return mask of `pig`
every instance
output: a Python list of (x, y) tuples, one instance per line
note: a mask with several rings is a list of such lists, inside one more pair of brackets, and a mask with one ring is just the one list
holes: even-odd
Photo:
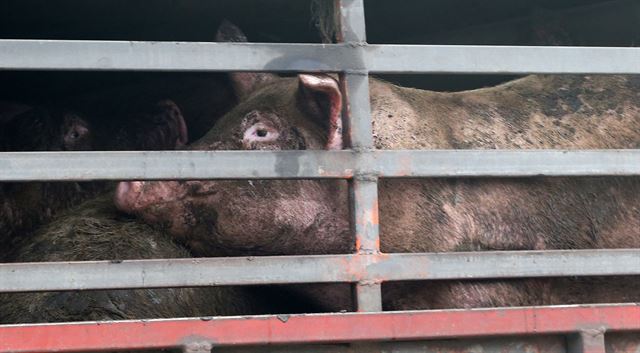
[[(117, 127), (116, 132), (98, 129), (77, 113), (69, 111), (5, 102), (0, 104), (0, 151), (75, 151), (101, 149), (106, 150), (121, 150), (172, 149), (183, 146), (188, 142), (188, 133), (186, 125), (179, 108), (172, 101), (160, 101), (148, 109), (130, 117), (122, 126)], [(65, 210), (106, 190), (110, 184), (99, 182), (32, 182), (20, 183), (0, 183), (0, 261), (15, 239), (34, 230), (39, 225), (45, 223), (60, 211)]]
[[(640, 248), (640, 180), (635, 177), (533, 177), (529, 178), (499, 178), (381, 179), (379, 186), (379, 215), (382, 251), (388, 253), (505, 250)], [(498, 86), (449, 94), (400, 87), (372, 78), (370, 86), (375, 149), (627, 149), (640, 147), (640, 79), (636, 76), (563, 76), (532, 75)], [(232, 181), (207, 180), (203, 181), (131, 181), (119, 183), (114, 198), (117, 207), (169, 232), (199, 255), (302, 255), (348, 253), (354, 251), (350, 230), (346, 180), (286, 180)], [(253, 73), (238, 73), (231, 76), (243, 101), (222, 118), (207, 135), (190, 145), (190, 150), (339, 150), (346, 147), (341, 132), (342, 95), (337, 81), (328, 75), (304, 74), (289, 78)], [(538, 279), (388, 283), (383, 288), (383, 308), (392, 310), (457, 308), (634, 301), (640, 299), (637, 282), (627, 278), (591, 279)], [(222, 32), (233, 40), (243, 39), (239, 29), (227, 26)], [(607, 290), (594, 290), (596, 283), (608, 283)]]
[[(201, 287), (195, 288), (108, 290), (23, 293), (0, 293), (0, 324), (143, 319), (229, 315), (260, 314), (274, 310), (248, 287)], [(14, 248), (9, 258), (11, 262), (34, 262), (111, 260), (115, 262), (132, 259), (189, 258), (191, 254), (183, 247), (174, 243), (169, 235), (164, 234), (136, 220), (118, 213), (115, 209), (110, 194), (104, 194), (64, 213), (29, 237), (23, 238), (18, 246)]]
[(93, 136), (88, 121), (76, 113), (68, 111), (57, 111), (53, 112), (43, 107), (34, 107), (12, 102), (0, 102), (0, 124), (2, 128), (0, 132), (0, 151), (68, 151), (87, 150), (91, 148)]
[[(157, 101), (170, 100), (179, 106), (189, 130), (189, 137), (196, 140), (210, 130), (214, 123), (237, 103), (237, 99), (227, 77), (221, 73), (161, 73), (144, 73), (136, 76), (128, 83), (66, 98), (67, 104), (92, 117), (92, 121), (99, 131), (112, 131), (113, 135), (118, 134), (117, 128), (127, 126), (132, 116), (144, 122), (138, 117), (154, 113), (150, 109)], [(126, 131), (128, 128), (120, 129)]]

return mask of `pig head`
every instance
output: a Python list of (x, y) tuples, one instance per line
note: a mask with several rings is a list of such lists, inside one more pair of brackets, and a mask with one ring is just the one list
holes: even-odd
[[(120, 182), (114, 200), (120, 210), (138, 215), (150, 223), (167, 229), (171, 234), (187, 243), (193, 251), (201, 255), (244, 254), (294, 254), (341, 253), (351, 249), (350, 243), (346, 186), (344, 181), (280, 180), (249, 180), (227, 181), (198, 181)], [(315, 149), (342, 149), (341, 105), (342, 99), (337, 82), (329, 76), (305, 75), (286, 79), (254, 73), (233, 74), (234, 87), (243, 91), (237, 94), (246, 97), (244, 102), (221, 119), (211, 131), (188, 148), (192, 150), (260, 150), (265, 151)]]

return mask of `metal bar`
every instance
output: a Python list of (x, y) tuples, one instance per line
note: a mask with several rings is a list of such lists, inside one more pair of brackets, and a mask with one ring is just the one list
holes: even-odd
[(172, 259), (160, 260), (126, 260), (121, 262), (99, 261), (82, 262), (18, 263), (0, 264), (0, 292), (12, 292), (97, 289), (141, 288), (263, 284), (349, 282), (369, 285), (387, 281), (537, 277), (640, 275), (640, 249), (634, 250), (593, 250), (529, 251), (403, 254), (291, 256), (273, 257)]
[(347, 132), (350, 143), (350, 147), (356, 151), (369, 150), (374, 148), (369, 91), (369, 79), (366, 73), (357, 74), (353, 73), (344, 75), (344, 79), (346, 82), (346, 89), (347, 97), (346, 101), (348, 116)]
[(111, 71), (115, 70), (154, 71), (267, 71), (290, 72), (306, 71), (313, 72), (334, 72), (348, 70), (355, 68), (362, 69), (361, 62), (354, 61), (351, 48), (345, 45), (233, 43), (192, 42), (146, 42), (124, 41), (76, 41), (54, 40), (0, 40), (0, 69), (25, 70), (88, 70)]
[(506, 177), (547, 176), (593, 176), (640, 175), (640, 150), (481, 150), (441, 150), (437, 151), (376, 151), (374, 158), (381, 177), (476, 177), (483, 176)]
[[(374, 176), (366, 175), (362, 169), (356, 169), (357, 177), (349, 184), (353, 232), (356, 243), (356, 255), (376, 254), (380, 253), (380, 242), (378, 218), (378, 179)], [(346, 133), (348, 144), (356, 153), (372, 150), (374, 146), (370, 102), (368, 73), (364, 71), (360, 73), (350, 73), (341, 75), (341, 89), (345, 96), (345, 117)], [(340, 16), (341, 40), (356, 45), (366, 44), (366, 31), (364, 5), (363, 0), (339, 0)], [(380, 282), (370, 281), (366, 281), (355, 284), (355, 296), (358, 311), (365, 312), (382, 311), (382, 294)], [(380, 352), (380, 346), (359, 345), (353, 348), (358, 352)], [(354, 54), (358, 59), (362, 59), (362, 50), (355, 50)], [(372, 167), (371, 160), (363, 166), (365, 170)]]
[(308, 151), (181, 151), (143, 152), (10, 152), (0, 153), (0, 181), (26, 181), (105, 180), (219, 179), (270, 179), (353, 178), (356, 169), (364, 176), (379, 176), (385, 178), (420, 177), (466, 177), (589, 176), (640, 175), (640, 150), (462, 150), (348, 151)]
[(591, 329), (589, 330), (584, 330), (578, 333), (570, 335), (567, 342), (567, 353), (606, 353), (605, 344), (605, 329)]
[(105, 179), (110, 180), (205, 179), (252, 178), (256, 179), (283, 178), (305, 178), (313, 177), (340, 178), (351, 177), (353, 157), (349, 151), (337, 151), (328, 153), (321, 151), (293, 151), (273, 152), (241, 151), (163, 151), (161, 152), (69, 152), (65, 153), (41, 152), (0, 153), (0, 181), (77, 180)]
[(359, 254), (374, 254), (379, 253), (380, 249), (378, 201), (377, 178), (363, 179), (360, 175), (351, 181), (351, 201), (353, 206), (352, 215), (356, 245), (356, 252)]
[(640, 73), (639, 53), (633, 48), (575, 47), (536, 47), (514, 46), (454, 46), (392, 45), (366, 46), (367, 67), (371, 73), (443, 73), (470, 74), (474, 73), (493, 74), (580, 74), (584, 73), (615, 74), (635, 74)]
[(356, 290), (357, 308), (358, 312), (380, 312), (383, 310), (382, 305), (382, 297), (381, 284), (379, 283), (368, 282), (359, 282), (356, 286)]
[(349, 43), (366, 43), (366, 31), (364, 7), (363, 0), (340, 0), (340, 26), (342, 33), (342, 41)]
[(133, 349), (149, 349), (181, 347), (195, 340), (199, 342), (210, 342), (217, 346), (289, 344), (318, 344), (344, 342), (359, 342), (397, 340), (414, 340), (475, 337), (479, 336), (565, 334), (572, 333), (586, 327), (607, 327), (607, 331), (640, 331), (640, 305), (604, 305), (597, 306), (535, 307), (441, 311), (300, 315), (293, 315), (284, 320), (279, 316), (215, 318), (210, 320), (192, 319), (183, 319), (24, 325), (0, 326), (0, 353), (78, 351)]
[[(588, 47), (544, 47), (488, 46), (404, 45), (331, 44), (290, 44), (166, 42), (94, 41), (43, 40), (0, 40), (0, 69), (25, 70), (136, 70), (159, 71), (223, 71), (336, 72), (419, 73), (492, 73), (499, 74), (554, 73), (640, 74), (640, 48)], [(361, 35), (354, 30), (352, 39), (356, 39)]]

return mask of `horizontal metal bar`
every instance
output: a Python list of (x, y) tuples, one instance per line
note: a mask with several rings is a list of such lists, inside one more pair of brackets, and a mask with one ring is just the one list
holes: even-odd
[(582, 73), (615, 74), (631, 74), (640, 73), (640, 50), (632, 48), (595, 47), (536, 47), (514, 46), (462, 46), (388, 45), (367, 47), (367, 67), (371, 72), (380, 73), (447, 73), (518, 74), (578, 74)]
[(217, 152), (203, 151), (192, 152), (180, 151), (163, 151), (161, 152), (70, 152), (64, 153), (42, 152), (0, 153), (0, 181), (35, 180), (84, 180), (101, 179), (114, 180), (135, 179), (142, 180), (165, 179), (201, 179), (250, 178), (254, 179), (285, 178), (338, 178), (350, 177), (354, 154), (347, 151), (325, 153), (318, 151), (306, 153), (301, 151), (264, 152), (232, 151)]
[(0, 69), (27, 70), (137, 70), (160, 71), (274, 71), (285, 72), (308, 71), (331, 72), (358, 72), (367, 71), (379, 73), (493, 73), (497, 74), (552, 73), (596, 73), (627, 74), (640, 73), (640, 48), (483, 46), (413, 45), (368, 45), (364, 43), (354, 44), (300, 44), (160, 42), (38, 40), (0, 40)]
[(506, 177), (543, 176), (630, 175), (640, 175), (640, 150), (435, 150), (431, 151), (382, 151), (374, 153), (375, 164), (380, 176), (385, 178), (400, 177), (478, 177), (483, 176)]
[(311, 283), (346, 282), (379, 283), (383, 281), (539, 277), (580, 276), (640, 275), (640, 249), (634, 250), (587, 250), (482, 252), (351, 255), (338, 255), (180, 259), (77, 262), (27, 263), (14, 263), (0, 264), (0, 292), (50, 291), (57, 290), (138, 288), (176, 287), (221, 285), (240, 285), (281, 283)]
[(39, 70), (103, 70), (192, 71), (271, 71), (287, 72), (304, 71), (335, 72), (362, 66), (352, 57), (350, 48), (345, 45), (233, 43), (176, 42), (91, 41), (34, 40), (0, 40), (0, 69)]
[(322, 344), (326, 343), (459, 338), (505, 335), (541, 335), (574, 333), (582, 328), (603, 327), (610, 331), (640, 331), (640, 305), (601, 305), (596, 306), (533, 307), (442, 311), (331, 314), (309, 315), (215, 318), (199, 319), (185, 319), (21, 325), (0, 326), (0, 353), (9, 353), (110, 350), (131, 349), (151, 349), (179, 347), (196, 342), (209, 342), (216, 346), (290, 344)]
[(127, 180), (196, 179), (265, 179), (352, 178), (355, 173), (388, 178), (411, 177), (468, 177), (491, 176), (499, 177), (613, 175), (640, 175), (640, 150), (420, 150), (359, 152), (347, 151), (308, 151), (190, 151), (134, 152), (18, 152), (0, 153), (0, 181)]

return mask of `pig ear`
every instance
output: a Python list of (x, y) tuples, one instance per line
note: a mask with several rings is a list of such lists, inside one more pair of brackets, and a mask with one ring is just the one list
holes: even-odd
[[(269, 73), (247, 72), (230, 73), (230, 79), (237, 97), (242, 100), (257, 88), (265, 84), (274, 80), (277, 76)], [(247, 42), (247, 39), (244, 33), (236, 26), (227, 20), (223, 20), (216, 35), (216, 42)]]
[(6, 123), (11, 121), (12, 119), (29, 110), (33, 108), (29, 106), (17, 103), (2, 101), (0, 101), (0, 123)]
[(319, 123), (327, 129), (327, 138), (326, 149), (331, 150), (339, 150), (343, 148), (341, 111), (342, 113), (342, 95), (337, 81), (328, 75), (300, 74), (299, 76), (300, 102), (305, 110), (317, 119)]

